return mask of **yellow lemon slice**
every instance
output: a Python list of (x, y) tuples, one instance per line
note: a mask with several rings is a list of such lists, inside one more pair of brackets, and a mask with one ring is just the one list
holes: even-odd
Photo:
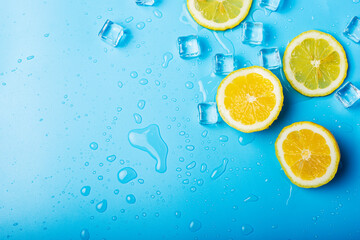
[(254, 66), (255, 67), (244, 68), (231, 73), (221, 82), (218, 88), (216, 99), (219, 112), (225, 122), (232, 127), (243, 132), (252, 132), (264, 130), (270, 126), (277, 118), (283, 105), (283, 92), (281, 84), (277, 77), (268, 70), (262, 67)]
[(216, 30), (224, 30), (232, 28), (238, 25), (247, 15), (250, 9), (253, 0), (187, 0), (187, 6), (190, 13), (196, 22), (202, 26), (209, 29)]
[(341, 44), (334, 38), (330, 35), (319, 31), (312, 30), (303, 33), (293, 39), (287, 47), (283, 59), (283, 64), (286, 77), (292, 86), (300, 93), (307, 96), (324, 96), (330, 94), (341, 85), (346, 77), (348, 65), (345, 52)]
[(275, 147), (277, 157), (284, 171), (290, 180), (299, 187), (308, 188), (315, 188), (324, 185), (333, 179), (337, 171), (340, 158), (340, 153), (338, 145), (334, 137), (328, 130), (321, 126), (311, 122), (297, 122), (283, 129), (276, 140)]

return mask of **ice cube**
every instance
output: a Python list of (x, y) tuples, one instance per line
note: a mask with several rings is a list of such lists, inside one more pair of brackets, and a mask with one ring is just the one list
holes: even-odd
[(109, 20), (107, 20), (98, 34), (102, 40), (111, 45), (115, 47), (118, 45), (124, 36), (124, 28), (121, 26)]
[(216, 54), (214, 58), (214, 73), (218, 75), (227, 75), (232, 72), (237, 68), (235, 59), (233, 55), (231, 54)]
[(218, 112), (216, 103), (214, 102), (208, 102), (206, 103), (202, 103), (198, 104), (199, 118), (199, 123), (203, 125), (206, 125), (215, 124), (219, 122), (221, 122), (221, 117), (220, 117)]
[(279, 8), (281, 1), (282, 0), (260, 0), (259, 6), (266, 9), (270, 11), (277, 11), (278, 7)]
[(360, 19), (356, 16), (352, 18), (352, 19), (344, 31), (344, 35), (348, 38), (356, 43), (359, 43), (360, 41)]
[(353, 85), (352, 83), (348, 82), (338, 90), (335, 95), (338, 99), (346, 108), (350, 107), (356, 103), (360, 98), (360, 90)]
[(197, 57), (201, 54), (201, 50), (199, 41), (198, 36), (194, 35), (191, 35), (187, 36), (183, 36), (178, 38), (179, 53), (181, 58), (192, 58)]
[(155, 4), (155, 0), (135, 0), (135, 2), (137, 5), (144, 6), (153, 6)]
[(260, 45), (263, 43), (264, 35), (263, 24), (260, 22), (245, 22), (243, 23), (242, 34), (242, 41), (244, 44), (255, 45)]
[(273, 69), (277, 69), (282, 67), (282, 63), (280, 55), (278, 48), (263, 48), (265, 49), (261, 49), (259, 53), (260, 63), (263, 67), (271, 70)]

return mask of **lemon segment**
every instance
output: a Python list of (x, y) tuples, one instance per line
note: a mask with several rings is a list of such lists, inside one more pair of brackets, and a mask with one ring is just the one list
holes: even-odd
[(191, 15), (197, 23), (206, 28), (214, 30), (224, 30), (232, 28), (238, 25), (247, 15), (250, 9), (253, 0), (187, 0), (187, 6), (189, 11)]
[(319, 31), (312, 30), (303, 33), (293, 39), (287, 47), (283, 59), (283, 64), (286, 77), (292, 86), (300, 93), (307, 96), (324, 96), (330, 94), (341, 85), (346, 77), (348, 65), (346, 55), (344, 49), (338, 41), (330, 35)]
[(277, 157), (284, 171), (291, 181), (299, 187), (308, 188), (313, 188), (321, 186), (329, 182), (336, 174), (340, 158), (340, 153), (338, 145), (334, 137), (328, 130), (321, 126), (311, 122), (297, 122), (283, 129), (276, 140), (275, 147)]
[(283, 93), (280, 81), (270, 71), (260, 67), (255, 66), (238, 70), (228, 75), (219, 85), (216, 99), (219, 112), (226, 123), (232, 127), (243, 132), (251, 132), (260, 131), (269, 127), (278, 116), (281, 110), (283, 103)]

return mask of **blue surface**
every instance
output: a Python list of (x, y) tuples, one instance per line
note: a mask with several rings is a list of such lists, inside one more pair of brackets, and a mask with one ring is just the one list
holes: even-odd
[[(278, 47), (282, 56), (288, 42), (303, 31), (314, 29), (330, 33), (344, 45), (349, 61), (348, 80), (360, 88), (360, 47), (345, 37), (342, 32), (352, 18), (359, 13), (360, 5), (350, 0), (287, 0), (279, 10), (268, 17), (255, 1), (246, 20), (263, 22), (268, 34), (265, 46), (252, 47), (241, 44), (241, 27), (224, 32), (212, 32), (197, 25), (188, 15), (184, 1), (162, 1), (155, 7), (139, 7), (132, 1), (4, 1), (0, 17), (1, 46), (0, 69), (0, 156), (1, 160), (0, 205), (0, 239), (80, 239), (80, 234), (91, 239), (360, 239), (359, 207), (360, 165), (360, 103), (347, 110), (333, 95), (319, 98), (306, 98), (292, 90), (284, 78), (285, 105), (278, 120), (267, 130), (249, 135), (238, 132), (224, 124), (208, 127), (198, 124), (197, 103), (212, 100), (221, 77), (211, 75), (215, 53), (235, 53), (242, 66), (259, 65), (258, 52), (263, 47)], [(333, 181), (319, 189), (302, 189), (293, 185), (284, 174), (275, 156), (274, 142), (282, 128), (294, 122), (306, 120), (321, 124), (334, 134), (339, 144), (342, 156), (339, 170)], [(160, 173), (155, 170), (155, 161), (149, 154), (130, 145), (127, 134), (132, 130), (144, 128), (156, 123), (168, 148), (166, 173)], [(107, 19), (119, 23), (130, 31), (123, 46), (114, 49), (96, 36)], [(177, 38), (192, 34), (199, 34), (204, 52), (199, 59), (183, 60), (178, 55)], [(132, 167), (137, 173), (137, 179), (125, 184), (119, 182), (117, 174), (123, 167)], [(219, 176), (225, 158), (229, 160), (225, 172), (218, 177), (211, 177), (215, 168)], [(95, 208), (102, 200), (107, 200), (107, 207), (102, 214)], [(128, 204), (125, 197), (132, 193), (137, 201), (133, 204)], [(85, 186), (91, 186), (89, 196), (83, 196), (80, 190)], [(137, 107), (139, 100), (147, 101), (143, 110)], [(89, 147), (94, 141), (99, 145), (95, 151)], [(107, 156), (116, 155), (116, 161), (107, 161)], [(195, 166), (186, 168), (194, 160)]]

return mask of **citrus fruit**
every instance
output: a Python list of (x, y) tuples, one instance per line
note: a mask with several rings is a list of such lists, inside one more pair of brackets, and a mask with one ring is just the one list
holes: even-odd
[(334, 38), (330, 35), (319, 31), (312, 30), (303, 33), (293, 39), (288, 45), (284, 54), (283, 61), (284, 71), (287, 79), (294, 88), (303, 95), (310, 96), (324, 96), (330, 94), (342, 84), (347, 74), (348, 63), (345, 52), (341, 44)]
[(284, 171), (290, 180), (299, 187), (308, 188), (315, 188), (323, 185), (329, 182), (336, 174), (340, 158), (340, 153), (338, 145), (332, 134), (325, 128), (317, 124), (310, 122), (298, 122), (284, 128), (279, 135), (275, 143), (276, 155)]
[(283, 103), (283, 92), (281, 84), (277, 77), (268, 70), (262, 67), (254, 66), (255, 67), (244, 68), (230, 73), (219, 85), (216, 98), (218, 109), (221, 116), (226, 123), (232, 127), (243, 132), (252, 132), (264, 130), (269, 127), (278, 116), (281, 110)]
[(209, 29), (216, 30), (224, 30), (232, 28), (238, 25), (247, 15), (250, 9), (253, 0), (187, 0), (187, 6), (190, 13), (196, 22), (202, 26)]

